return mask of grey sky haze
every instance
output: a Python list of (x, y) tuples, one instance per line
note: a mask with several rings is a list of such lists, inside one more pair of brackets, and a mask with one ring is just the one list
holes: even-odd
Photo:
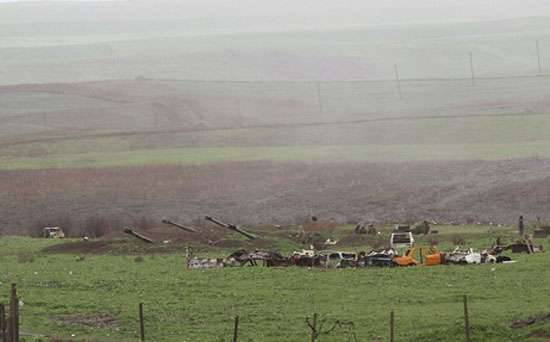
[(550, 1), (546, 0), (395, 0), (388, 1), (358, 0), (335, 1), (331, 0), (242, 0), (238, 1), (228, 0), (131, 1), (70, 1), (56, 2), (40, 0), (28, 1), (12, 1), (0, 0), (3, 4), (0, 13), (0, 22), (27, 21), (65, 21), (116, 20), (148, 20), (158, 18), (170, 19), (187, 18), (252, 17), (278, 17), (283, 21), (287, 18), (296, 18), (334, 24), (347, 23), (358, 25), (376, 25), (421, 22), (435, 22), (477, 20), (490, 20), (532, 16), (550, 16)]

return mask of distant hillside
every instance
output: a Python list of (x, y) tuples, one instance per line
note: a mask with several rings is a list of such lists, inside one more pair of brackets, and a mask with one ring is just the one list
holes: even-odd
[(543, 67), (547, 72), (550, 56), (550, 19), (543, 17), (537, 18), (465, 23), (373, 27), (345, 25), (311, 28), (289, 25), (282, 31), (272, 18), (254, 19), (256, 24), (242, 25), (238, 19), (186, 19), (166, 21), (43, 22), (29, 23), (5, 22), (0, 25), (0, 84), (74, 82), (109, 79), (131, 79), (136, 77), (220, 80), (301, 80), (394, 79), (394, 64), (398, 64), (401, 78), (458, 78), (470, 76), (469, 51), (473, 52), (475, 72), (478, 76), (532, 75), (538, 72), (535, 42), (539, 39), (543, 58)]
[(0, 87), (0, 159), (3, 168), (88, 166), (138, 165), (156, 163), (185, 163), (256, 159), (325, 160), (351, 159), (371, 161), (465, 159), (504, 159), (522, 157), (550, 157), (550, 139), (547, 133), (550, 129), (550, 77), (529, 77), (522, 78), (478, 79), (473, 86), (470, 80), (403, 81), (401, 85), (402, 99), (394, 82), (328, 82), (322, 83), (292, 82), (190, 82), (151, 80), (125, 80), (67, 84), (26, 85)]

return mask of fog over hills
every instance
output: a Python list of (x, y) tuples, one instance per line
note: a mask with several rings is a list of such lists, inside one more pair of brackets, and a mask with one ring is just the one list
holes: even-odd
[[(116, 21), (105, 14), (105, 21), (88, 20), (78, 21), (68, 14), (72, 21), (51, 21), (34, 21), (30, 23), (13, 21), (19, 15), (8, 16), (0, 10), (0, 16), (10, 17), (12, 21), (2, 18), (0, 34), (0, 84), (72, 82), (112, 79), (157, 78), (211, 80), (341, 80), (359, 79), (373, 80), (394, 78), (394, 64), (398, 64), (402, 78), (464, 78), (470, 76), (469, 52), (473, 53), (476, 76), (489, 76), (532, 75), (538, 73), (536, 44), (539, 40), (542, 56), (542, 67), (546, 68), (545, 56), (550, 42), (550, 19), (541, 17), (475, 22), (437, 23), (408, 26), (378, 26), (360, 25), (350, 20), (341, 25), (310, 20), (287, 18), (282, 22), (276, 17), (165, 18), (161, 19), (138, 20), (139, 15), (128, 15), (126, 20)], [(85, 17), (86, 10), (75, 14)]]

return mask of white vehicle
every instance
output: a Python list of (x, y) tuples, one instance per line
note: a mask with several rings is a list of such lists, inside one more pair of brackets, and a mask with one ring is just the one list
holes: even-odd
[(413, 247), (414, 243), (414, 238), (411, 232), (395, 232), (391, 234), (390, 243), (391, 248), (395, 250), (400, 250), (407, 249)]
[(467, 250), (461, 250), (457, 246), (454, 251), (446, 255), (445, 259), (447, 263), (464, 264), (481, 264), (482, 258), (481, 253), (475, 252), (471, 248)]
[(355, 253), (335, 251), (325, 251), (320, 253), (321, 256), (320, 261), (322, 266), (329, 268), (340, 268), (349, 267), (353, 266), (357, 259), (357, 255)]
[(65, 233), (63, 231), (60, 227), (44, 227), (43, 230), (44, 234), (44, 238), (61, 239), (65, 237)]

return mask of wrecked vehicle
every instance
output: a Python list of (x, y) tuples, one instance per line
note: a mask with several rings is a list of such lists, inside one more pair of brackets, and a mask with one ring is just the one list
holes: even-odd
[(312, 249), (306, 250), (305, 249), (299, 252), (295, 251), (292, 254), (289, 259), (289, 263), (296, 266), (309, 267), (320, 266), (321, 262), (320, 261), (321, 257), (317, 254)]
[(263, 266), (270, 267), (283, 266), (287, 266), (289, 263), (288, 258), (284, 257), (280, 253), (272, 251), (256, 250), (253, 252), (249, 253), (249, 257), (253, 265), (257, 265), (257, 262), (260, 261), (262, 262)]
[(439, 265), (445, 263), (445, 254), (433, 247), (414, 247), (407, 249), (403, 256), (395, 256), (393, 260), (397, 265), (402, 266), (412, 266), (420, 264), (423, 264), (427, 266)]
[(251, 266), (257, 266), (259, 261), (264, 266), (270, 267), (275, 266), (285, 266), (289, 264), (288, 259), (283, 256), (277, 252), (272, 251), (258, 250), (251, 252), (242, 249), (234, 252), (224, 259), (225, 266), (233, 267), (238, 266), (243, 266), (247, 264)]
[(496, 242), (489, 248), (481, 252), (482, 259), (482, 263), (504, 263), (513, 262), (510, 257), (501, 255), (506, 249), (507, 251), (507, 246), (501, 245), (500, 238), (497, 238)]
[(251, 259), (249, 254), (246, 250), (242, 249), (234, 252), (224, 259), (224, 266), (233, 267), (243, 266), (246, 264), (254, 265), (254, 264)]
[(501, 255), (495, 255), (487, 253), (485, 252), (487, 251), (482, 251), (481, 254), (481, 263), (507, 263), (514, 262), (510, 257)]
[(234, 252), (225, 258), (224, 259), (218, 258), (208, 258), (202, 259), (195, 257), (189, 258), (187, 262), (187, 267), (190, 269), (200, 269), (224, 267), (241, 267), (246, 265), (253, 266), (257, 266), (259, 261), (264, 266), (270, 267), (275, 266), (287, 266), (289, 263), (288, 259), (277, 252), (257, 250), (250, 253), (243, 249), (241, 249)]
[(320, 266), (328, 268), (338, 268), (355, 267), (357, 256), (355, 253), (334, 251), (333, 251), (325, 251), (320, 253)]
[(393, 259), (395, 255), (395, 251), (392, 249), (385, 249), (383, 250), (374, 250), (368, 253), (362, 252), (359, 254), (358, 259), (356, 263), (357, 267), (369, 267), (373, 266), (384, 267), (391, 267), (395, 266)]
[(514, 243), (509, 245), (504, 249), (509, 250), (511, 250), (513, 254), (514, 253), (526, 253), (531, 254), (541, 252), (543, 251), (543, 246), (541, 245), (535, 245), (532, 240), (528, 238), (524, 238), (524, 239), (519, 240)]
[(391, 234), (390, 241), (390, 247), (395, 250), (411, 248), (414, 244), (414, 238), (411, 232), (395, 232)]
[(460, 264), (482, 264), (482, 258), (481, 253), (475, 252), (472, 248), (465, 250), (461, 250), (460, 247), (456, 247), (454, 251), (446, 255), (445, 259), (447, 263)]
[(59, 227), (44, 227), (43, 230), (43, 234), (44, 238), (55, 239), (61, 239), (65, 238), (65, 234), (63, 230)]

